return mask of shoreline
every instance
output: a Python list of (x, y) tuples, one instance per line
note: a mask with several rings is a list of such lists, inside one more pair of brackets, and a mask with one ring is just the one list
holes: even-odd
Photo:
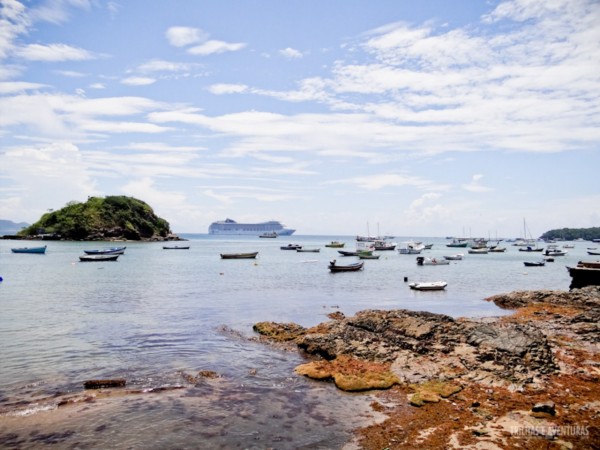
[(600, 287), (589, 287), (572, 291), (520, 291), (486, 298), (501, 308), (514, 310), (511, 315), (481, 319), (453, 318), (445, 315), (404, 310), (386, 311), (365, 310), (348, 319), (340, 312), (329, 315), (331, 320), (308, 329), (293, 324), (259, 323), (254, 326), (263, 341), (276, 342), (305, 354), (311, 361), (297, 367), (295, 372), (310, 378), (331, 381), (341, 390), (376, 392), (377, 401), (371, 404), (373, 410), (388, 415), (385, 421), (357, 429), (351, 447), (364, 449), (401, 448), (459, 449), (468, 448), (506, 449), (520, 446), (530, 449), (546, 449), (597, 448), (600, 438), (600, 392), (597, 387), (600, 380)]

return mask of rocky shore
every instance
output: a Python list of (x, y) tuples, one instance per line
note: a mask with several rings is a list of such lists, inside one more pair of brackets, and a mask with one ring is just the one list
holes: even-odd
[(366, 310), (347, 318), (340, 312), (330, 315), (331, 320), (308, 329), (296, 324), (258, 323), (253, 326), (262, 341), (296, 348), (307, 356), (308, 362), (295, 368), (298, 374), (319, 380), (331, 381), (340, 389), (347, 391), (380, 390), (379, 401), (372, 403), (373, 409), (387, 414), (385, 421), (357, 431), (355, 446), (366, 449), (450, 449), (513, 449), (593, 449), (600, 447), (600, 287), (594, 286), (571, 291), (524, 291), (486, 298), (501, 308), (515, 310), (512, 315), (485, 319), (454, 318), (438, 314), (405, 310)]

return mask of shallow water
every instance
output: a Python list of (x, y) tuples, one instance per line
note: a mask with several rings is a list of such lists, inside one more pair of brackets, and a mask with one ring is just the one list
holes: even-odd
[[(0, 447), (102, 448), (117, 445), (122, 448), (340, 448), (350, 437), (349, 431), (363, 422), (368, 410), (364, 395), (341, 394), (330, 385), (294, 377), (293, 368), (304, 361), (296, 352), (285, 352), (250, 341), (253, 324), (261, 320), (292, 321), (309, 327), (327, 319), (327, 314), (338, 310), (349, 316), (360, 310), (404, 308), (462, 316), (491, 316), (505, 313), (482, 298), (519, 289), (568, 289), (570, 278), (565, 267), (587, 258), (586, 248), (594, 244), (581, 241), (566, 255), (543, 267), (524, 268), (523, 261), (541, 259), (541, 254), (522, 253), (507, 245), (507, 253), (468, 256), (447, 266), (416, 266), (414, 255), (400, 255), (395, 251), (381, 252), (380, 260), (367, 260), (362, 272), (330, 274), (326, 265), (334, 257), (341, 263), (356, 261), (322, 246), (332, 240), (344, 240), (351, 249), (355, 244), (350, 236), (297, 236), (273, 239), (188, 235), (190, 250), (162, 250), (162, 243), (127, 243), (127, 251), (117, 262), (81, 263), (77, 258), (87, 249), (113, 245), (105, 243), (49, 242), (46, 255), (11, 254), (10, 247), (40, 244), (0, 240), (0, 344)], [(58, 401), (82, 392), (83, 379), (126, 377), (129, 390), (184, 385), (185, 389), (158, 393), (134, 394), (57, 408)], [(418, 292), (408, 289), (407, 281), (447, 281), (449, 286), (443, 292)], [(435, 245), (423, 255), (441, 258), (467, 249), (446, 248), (444, 239), (420, 238)], [(181, 373), (195, 375), (200, 369), (218, 372), (221, 378), (190, 386)], [(278, 249), (289, 242), (322, 247), (320, 253), (300, 253)], [(221, 260), (218, 253), (260, 251), (257, 260)]]

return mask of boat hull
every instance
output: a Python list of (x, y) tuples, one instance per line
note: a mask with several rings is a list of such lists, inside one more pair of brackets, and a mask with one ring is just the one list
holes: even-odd
[(364, 264), (363, 262), (351, 264), (349, 265), (337, 265), (335, 261), (335, 260), (331, 262), (330, 261), (329, 268), (330, 272), (334, 273), (341, 272), (350, 272), (362, 270)]
[(414, 290), (427, 291), (437, 291), (446, 289), (447, 283), (440, 281), (438, 282), (414, 282), (409, 284), (409, 287)]
[(79, 256), (80, 261), (83, 262), (97, 262), (116, 261), (120, 255), (116, 254), (112, 255), (87, 255)]
[(14, 253), (37, 254), (44, 254), (46, 250), (47, 246), (42, 246), (44, 247), (34, 247), (18, 248), (14, 248), (10, 250)]
[(258, 252), (253, 252), (251, 253), (242, 253), (224, 254), (220, 254), (221, 258), (224, 259), (255, 259), (258, 254)]

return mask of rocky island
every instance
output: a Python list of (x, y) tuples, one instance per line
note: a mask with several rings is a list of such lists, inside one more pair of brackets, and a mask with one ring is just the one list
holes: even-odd
[(330, 315), (331, 321), (307, 329), (295, 324), (264, 322), (253, 325), (261, 341), (296, 348), (307, 356), (308, 362), (297, 367), (296, 373), (315, 379), (330, 381), (344, 391), (380, 390), (379, 399), (370, 406), (387, 416), (384, 421), (357, 431), (356, 446), (367, 449), (510, 449), (514, 448), (553, 449), (600, 448), (600, 287), (591, 286), (569, 292), (555, 291), (516, 292), (487, 298), (501, 308), (516, 310), (512, 315), (486, 319), (455, 319), (445, 315), (405, 310), (366, 310), (347, 318), (340, 312)]
[(165, 219), (158, 217), (147, 203), (132, 197), (122, 196), (108, 196), (106, 197), (89, 197), (86, 202), (71, 202), (59, 210), (46, 213), (35, 223), (22, 230), (15, 236), (4, 236), (10, 238), (45, 239), (101, 241), (141, 240), (150, 241), (181, 240), (170, 231), (170, 225)]

